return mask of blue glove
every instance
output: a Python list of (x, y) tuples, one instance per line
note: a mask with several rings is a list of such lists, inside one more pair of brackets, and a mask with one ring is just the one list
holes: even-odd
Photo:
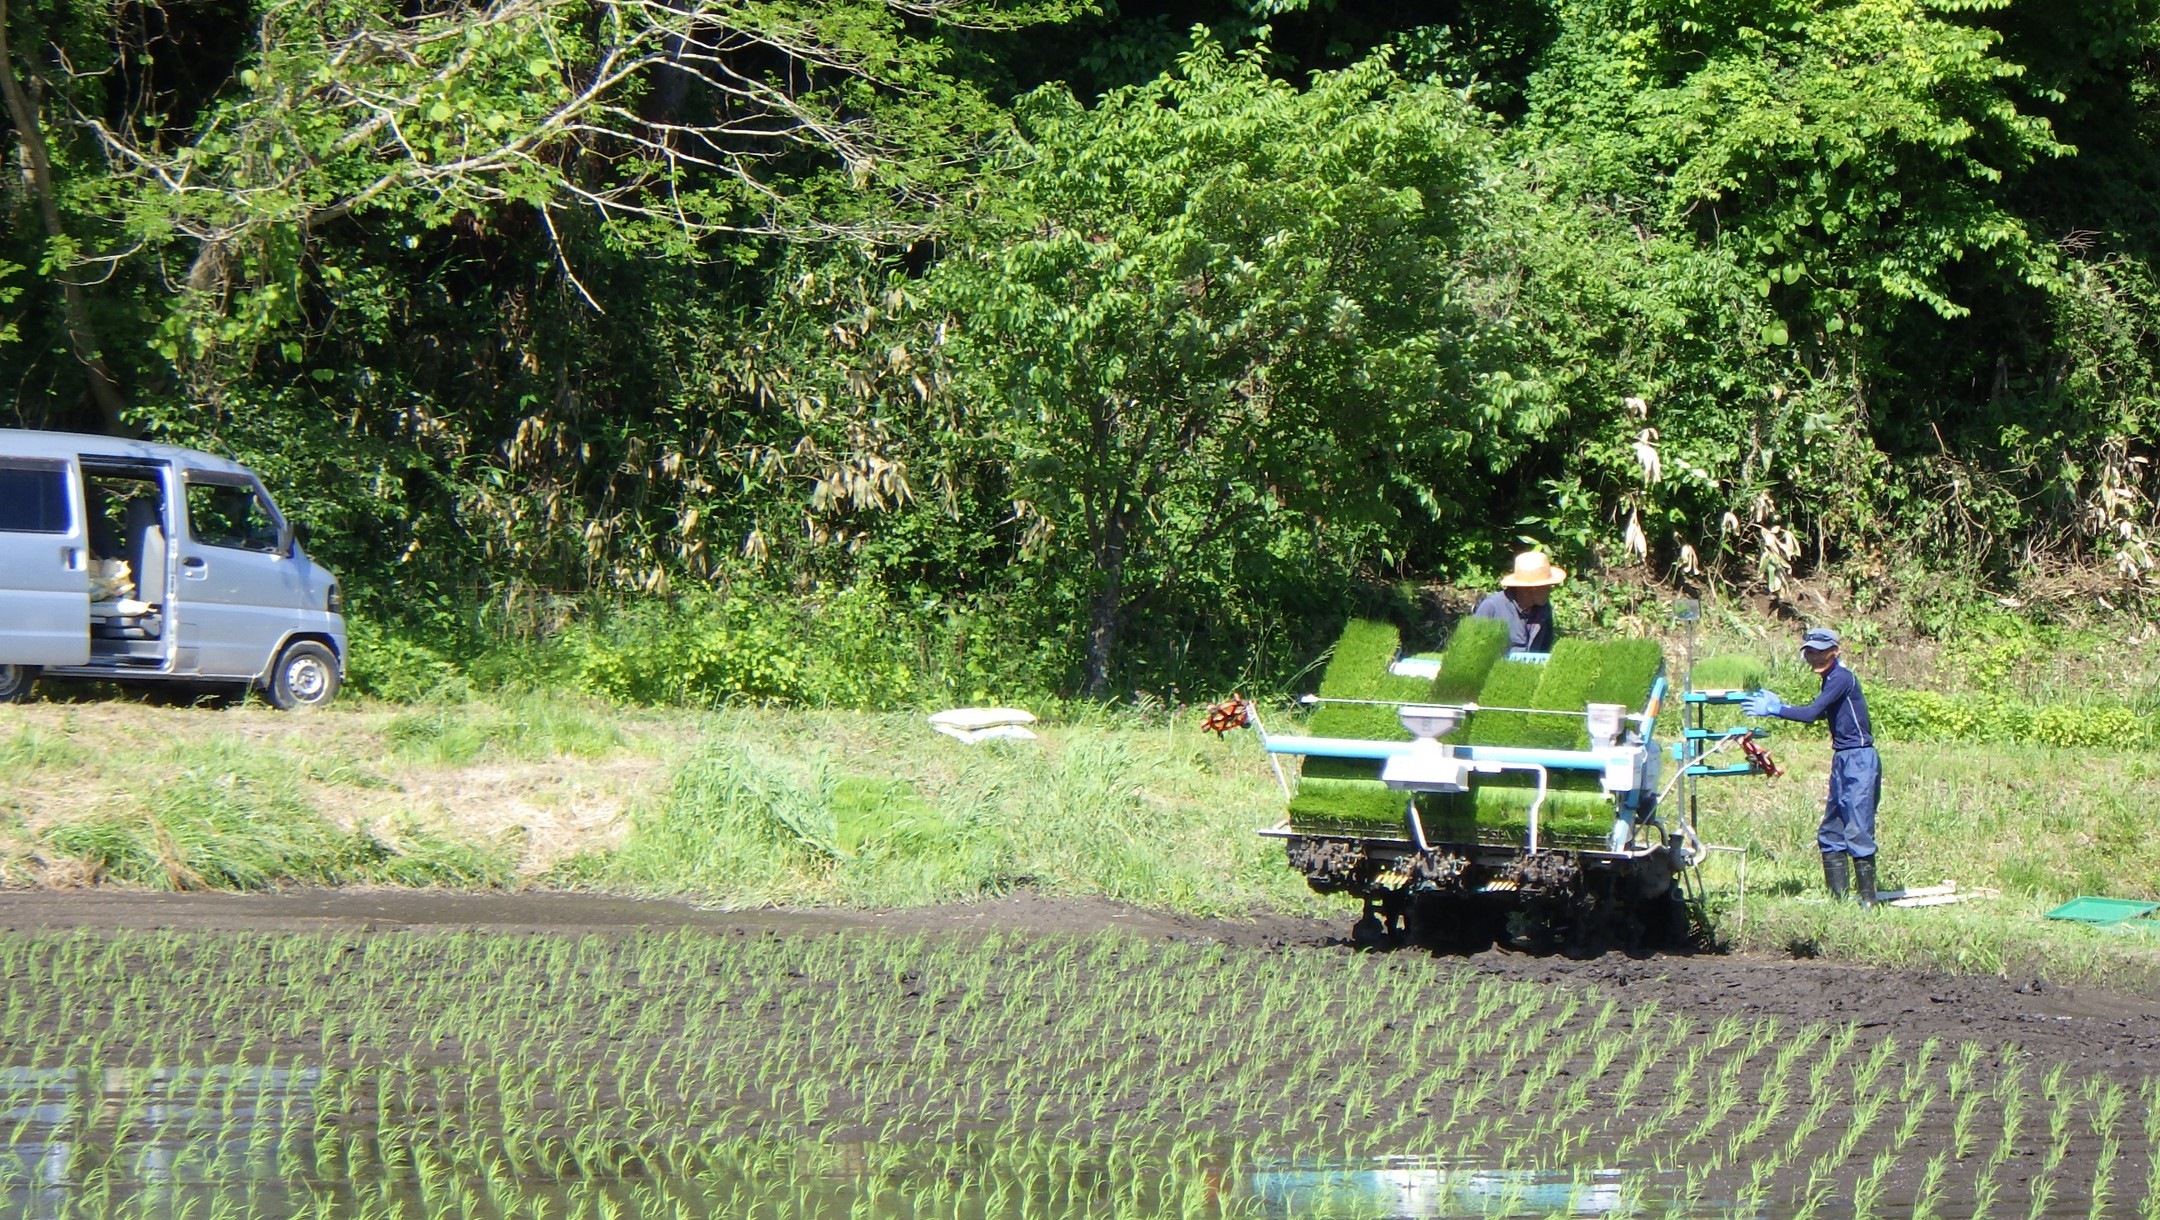
[(1742, 700), (1742, 708), (1747, 715), (1756, 717), (1775, 716), (1786, 706), (1780, 696), (1766, 690), (1754, 692)]

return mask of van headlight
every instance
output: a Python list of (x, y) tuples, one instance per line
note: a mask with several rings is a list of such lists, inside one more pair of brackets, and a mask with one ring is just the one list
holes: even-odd
[(335, 583), (331, 583), (328, 588), (326, 596), (326, 611), (335, 614), (341, 614), (343, 609), (343, 599), (341, 587)]

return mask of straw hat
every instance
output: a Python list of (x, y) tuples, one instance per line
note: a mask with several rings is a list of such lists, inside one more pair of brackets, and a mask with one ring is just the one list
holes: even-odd
[(1502, 577), (1500, 583), (1503, 588), (1554, 586), (1564, 583), (1567, 575), (1564, 569), (1552, 565), (1547, 555), (1541, 551), (1528, 551), (1515, 556), (1513, 571)]

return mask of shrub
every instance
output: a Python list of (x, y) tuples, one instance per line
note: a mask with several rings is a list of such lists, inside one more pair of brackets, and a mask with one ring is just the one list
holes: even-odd
[(2030, 733), (2035, 744), (2062, 747), (2114, 747), (2146, 740), (2148, 736), (2147, 721), (2131, 709), (2118, 705), (2089, 706), (2051, 705), (2037, 710), (2033, 715)]
[(392, 702), (418, 702), (433, 699), (461, 699), (470, 695), (471, 685), (456, 662), (440, 648), (362, 615), (348, 617), (347, 685), (353, 692)]
[(1030, 694), (1057, 688), (1064, 662), (1058, 641), (1018, 644), (985, 628), (974, 613), (956, 608), (908, 605), (874, 586), (858, 585), (806, 596), (747, 586), (734, 595), (705, 595), (602, 612), (575, 623), (549, 645), (559, 657), (555, 666), (574, 685), (619, 702), (708, 706), (732, 702), (881, 710)]
[(1973, 701), (1932, 691), (1904, 691), (1884, 688), (1868, 693), (1870, 719), (1878, 737), (1906, 741), (1948, 741), (1981, 739), (1981, 735), (1991, 733), (1994, 728)]
[(2108, 703), (2035, 705), (1977, 695), (1878, 687), (1867, 694), (1871, 721), (1878, 740), (1917, 742), (1998, 742), (2066, 748), (2119, 747), (2153, 742), (2152, 722), (2129, 706)]

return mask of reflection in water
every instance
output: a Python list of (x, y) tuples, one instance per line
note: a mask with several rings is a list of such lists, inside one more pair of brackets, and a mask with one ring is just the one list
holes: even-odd
[[(571, 1175), (520, 1172), (497, 1158), (481, 1170), (486, 1182), (461, 1184), (421, 1171), (409, 1155), (385, 1157), (368, 1134), (334, 1135), (323, 1069), (233, 1064), (195, 1068), (107, 1070), (0, 1068), (0, 1207), (6, 1215), (59, 1220), (116, 1213), (165, 1218), (359, 1214), (379, 1216), (559, 1215), (709, 1217), (766, 1214), (904, 1220), (927, 1214), (980, 1220), (1021, 1213), (1051, 1217), (1160, 1215), (1388, 1220), (1656, 1215), (1670, 1206), (1672, 1182), (1648, 1170), (1511, 1171), (1426, 1158), (1251, 1160), (1234, 1149), (1190, 1150), (1161, 1162), (1159, 1174), (1133, 1173), (1135, 1166), (1156, 1164), (1144, 1150), (1050, 1146), (1006, 1158), (1011, 1148), (721, 1141), (686, 1157), (637, 1155), (610, 1168), (581, 1159)], [(318, 1132), (337, 1172), (319, 1179)]]
[(120, 1188), (203, 1187), (194, 1194), (209, 1196), (237, 1182), (258, 1202), (271, 1202), (260, 1186), (279, 1185), (277, 1145), (305, 1137), (312, 1127), (312, 1096), (322, 1077), (321, 1069), (237, 1064), (177, 1069), (0, 1068), (0, 1124), (9, 1134), (0, 1152), (0, 1195), (10, 1216), (41, 1217), (69, 1214), (68, 1193), (94, 1176)]
[(1437, 1220), (1460, 1217), (1494, 1217), (1519, 1215), (1596, 1217), (1632, 1213), (1642, 1205), (1638, 1186), (1617, 1170), (1579, 1170), (1569, 1173), (1543, 1171), (1508, 1171), (1483, 1166), (1448, 1164), (1430, 1158), (1386, 1158), (1366, 1163), (1331, 1163), (1261, 1166), (1250, 1175), (1251, 1189), (1267, 1215), (1286, 1217), (1354, 1216), (1374, 1220)]

